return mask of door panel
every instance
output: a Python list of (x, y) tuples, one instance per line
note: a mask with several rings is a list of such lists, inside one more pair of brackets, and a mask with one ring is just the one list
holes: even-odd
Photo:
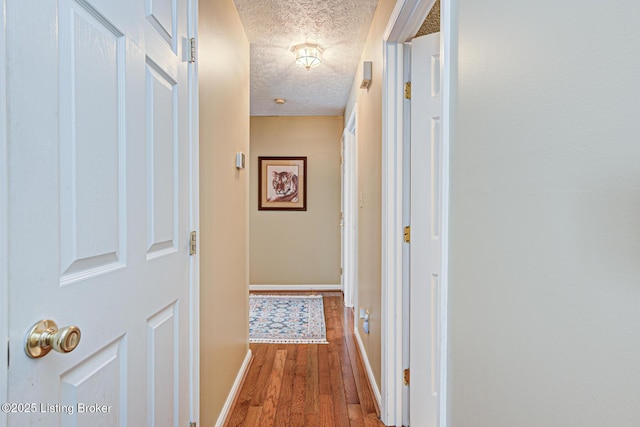
[[(181, 40), (186, 40), (187, 0), (152, 1), (106, 0), (63, 0), (39, 3), (7, 0), (7, 10), (9, 177), (9, 319), (10, 337), (9, 402), (35, 402), (35, 412), (8, 414), (9, 426), (127, 426), (168, 426), (189, 425), (189, 236), (188, 81)], [(40, 319), (52, 319), (61, 326), (78, 325), (83, 335), (76, 350), (67, 354), (52, 352), (40, 359), (29, 359), (22, 348), (26, 331)], [(161, 37), (149, 17), (162, 24), (166, 37)]]
[(179, 146), (179, 140), (175, 131), (178, 126), (178, 90), (176, 82), (157, 65), (147, 58), (146, 72), (147, 146), (147, 199), (148, 257), (152, 258), (177, 250), (178, 202), (177, 192), (178, 176), (177, 154)]
[(442, 247), (441, 237), (442, 221), (442, 151), (440, 86), (439, 33), (412, 39), (411, 54), (411, 76), (412, 88), (411, 111), (411, 209), (410, 280), (410, 366), (411, 372), (410, 395), (410, 425), (417, 427), (437, 427), (439, 422), (440, 378), (440, 350), (441, 328), (439, 318), (441, 311), (441, 290), (440, 286)]
[[(69, 425), (108, 426), (114, 426), (125, 425), (119, 414), (127, 414), (127, 406), (126, 383), (126, 340), (121, 338), (102, 349), (60, 376), (60, 403), (63, 408), (61, 418), (65, 419)], [(103, 401), (109, 403), (106, 407), (100, 406), (99, 411), (92, 409), (96, 402), (87, 404), (95, 399), (96, 394), (102, 397)], [(54, 412), (59, 409), (52, 405), (49, 411)]]
[(167, 43), (175, 49), (176, 44), (173, 36), (176, 31), (176, 19), (177, 17), (175, 12), (176, 2), (175, 0), (146, 0), (146, 18), (150, 24)]
[[(118, 184), (124, 180), (124, 168), (120, 167), (119, 157), (124, 147), (123, 123), (119, 123), (119, 115), (125, 108), (123, 95), (118, 89), (124, 82), (124, 74), (117, 65), (124, 60), (125, 51), (122, 35), (103, 17), (86, 5), (67, 3), (68, 9), (62, 9), (60, 17), (60, 87), (68, 89), (60, 91), (60, 187), (69, 191), (60, 191), (61, 253), (61, 283), (66, 284), (123, 266), (123, 231), (125, 220), (123, 188)], [(98, 44), (101, 49), (93, 49)]]
[(179, 336), (179, 323), (178, 308), (176, 304), (172, 304), (147, 320), (147, 341), (149, 366), (148, 364), (147, 394), (148, 422), (151, 427), (173, 420), (177, 426), (178, 400), (175, 385), (179, 384), (178, 356), (180, 343)]

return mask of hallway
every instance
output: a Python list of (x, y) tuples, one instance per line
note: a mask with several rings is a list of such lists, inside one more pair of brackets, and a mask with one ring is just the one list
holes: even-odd
[(338, 292), (323, 292), (328, 345), (292, 344), (250, 344), (254, 357), (236, 401), (230, 413), (226, 426), (338, 426), (382, 426), (367, 379), (365, 368), (362, 364), (353, 332), (353, 309), (344, 308), (342, 294)]

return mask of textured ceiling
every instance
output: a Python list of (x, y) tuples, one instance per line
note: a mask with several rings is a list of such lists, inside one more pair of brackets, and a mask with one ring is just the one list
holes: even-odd
[[(251, 115), (264, 116), (342, 115), (377, 4), (377, 0), (234, 0), (250, 43), (251, 77)], [(305, 42), (317, 44), (323, 49), (323, 60), (320, 65), (309, 70), (296, 66), (291, 47)], [(287, 100), (283, 106), (274, 102), (275, 97)]]
[(440, 31), (440, 0), (436, 0), (435, 2), (420, 28), (414, 37), (418, 37), (435, 33)]

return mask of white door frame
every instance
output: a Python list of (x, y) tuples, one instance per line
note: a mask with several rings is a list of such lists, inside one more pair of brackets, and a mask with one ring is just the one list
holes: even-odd
[[(382, 421), (389, 425), (403, 425), (403, 359), (405, 355), (403, 347), (403, 320), (407, 315), (403, 305), (403, 189), (403, 143), (405, 139), (404, 116), (404, 80), (405, 64), (404, 45), (419, 29), (436, 0), (398, 0), (383, 35), (383, 158), (382, 255), (382, 392)], [(442, 390), (440, 427), (447, 426), (446, 398), (447, 346), (448, 223), (448, 216), (450, 108), (449, 103), (451, 80), (450, 56), (452, 31), (451, 24), (451, 5), (449, 0), (442, 0), (441, 11), (442, 98), (443, 168), (443, 202), (444, 209), (442, 223), (443, 254), (442, 259), (442, 307), (441, 378)]]
[[(190, 289), (189, 294), (190, 323), (189, 327), (190, 363), (190, 402), (189, 406), (190, 416), (190, 421), (199, 424), (200, 418), (200, 339), (200, 317), (199, 313), (200, 301), (200, 260), (198, 251), (190, 257)], [(189, 185), (190, 212), (189, 214), (190, 230), (197, 232), (198, 240), (200, 235), (199, 218), (199, 107), (198, 84), (198, 62), (196, 57), (196, 61), (188, 64), (188, 83), (189, 99), (188, 103), (189, 127), (189, 166), (190, 170)], [(187, 36), (198, 41), (198, 0), (188, 0)], [(196, 246), (199, 247), (199, 240)]]
[(342, 138), (343, 144), (343, 163), (344, 173), (343, 177), (344, 181), (342, 190), (343, 194), (343, 207), (342, 232), (344, 236), (342, 250), (343, 258), (343, 281), (344, 303), (346, 307), (354, 307), (357, 294), (357, 267), (356, 258), (357, 243), (356, 234), (357, 212), (356, 198), (357, 190), (356, 180), (357, 178), (356, 158), (357, 136), (357, 103), (353, 109), (350, 117), (344, 129)]
[[(403, 178), (402, 183), (403, 187), (403, 213), (402, 217), (403, 225), (411, 224), (411, 141), (410, 137), (411, 131), (411, 101), (405, 98), (403, 101), (403, 134), (405, 137), (403, 143), (403, 168), (402, 172)], [(410, 313), (410, 270), (411, 266), (410, 259), (411, 253), (409, 244), (404, 243), (403, 248), (402, 260), (403, 258), (402, 273), (403, 300), (402, 307), (403, 313)], [(403, 368), (410, 367), (410, 339), (409, 335), (410, 327), (410, 315), (405, 315), (402, 319), (403, 343), (402, 364)], [(410, 394), (408, 386), (403, 386), (402, 390), (403, 420), (402, 426), (409, 425)], [(410, 81), (411, 63), (411, 46), (405, 44), (402, 52), (404, 57), (403, 76), (403, 81)]]
[[(7, 126), (6, 67), (6, 42), (1, 42), (0, 47), (0, 130), (0, 178), (0, 237), (0, 274), (0, 343), (0, 389), (0, 403), (7, 402), (8, 382), (8, 356), (8, 342), (9, 338), (8, 325), (8, 295), (8, 191), (9, 187), (8, 178), (8, 157)], [(0, 40), (6, 40), (6, 0), (0, 0)], [(0, 427), (7, 427), (7, 415), (0, 411)]]

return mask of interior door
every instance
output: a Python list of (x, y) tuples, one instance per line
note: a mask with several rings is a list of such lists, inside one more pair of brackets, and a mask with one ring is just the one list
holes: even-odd
[[(9, 426), (187, 426), (189, 421), (189, 241), (188, 85), (186, 53), (187, 23), (187, 0), (71, 0), (41, 1), (7, 0), (9, 202), (9, 299), (10, 364), (8, 378), (8, 399), (18, 405), (8, 415)], [(24, 351), (25, 333), (40, 319), (52, 319), (60, 327), (76, 325), (82, 334), (77, 349), (65, 354), (53, 351), (41, 358), (30, 359)]]
[(442, 334), (440, 319), (441, 312), (442, 214), (442, 155), (440, 73), (440, 52), (439, 33), (412, 39), (411, 46), (411, 189), (410, 299), (410, 425), (414, 427), (437, 427), (439, 422), (440, 384), (440, 342)]

